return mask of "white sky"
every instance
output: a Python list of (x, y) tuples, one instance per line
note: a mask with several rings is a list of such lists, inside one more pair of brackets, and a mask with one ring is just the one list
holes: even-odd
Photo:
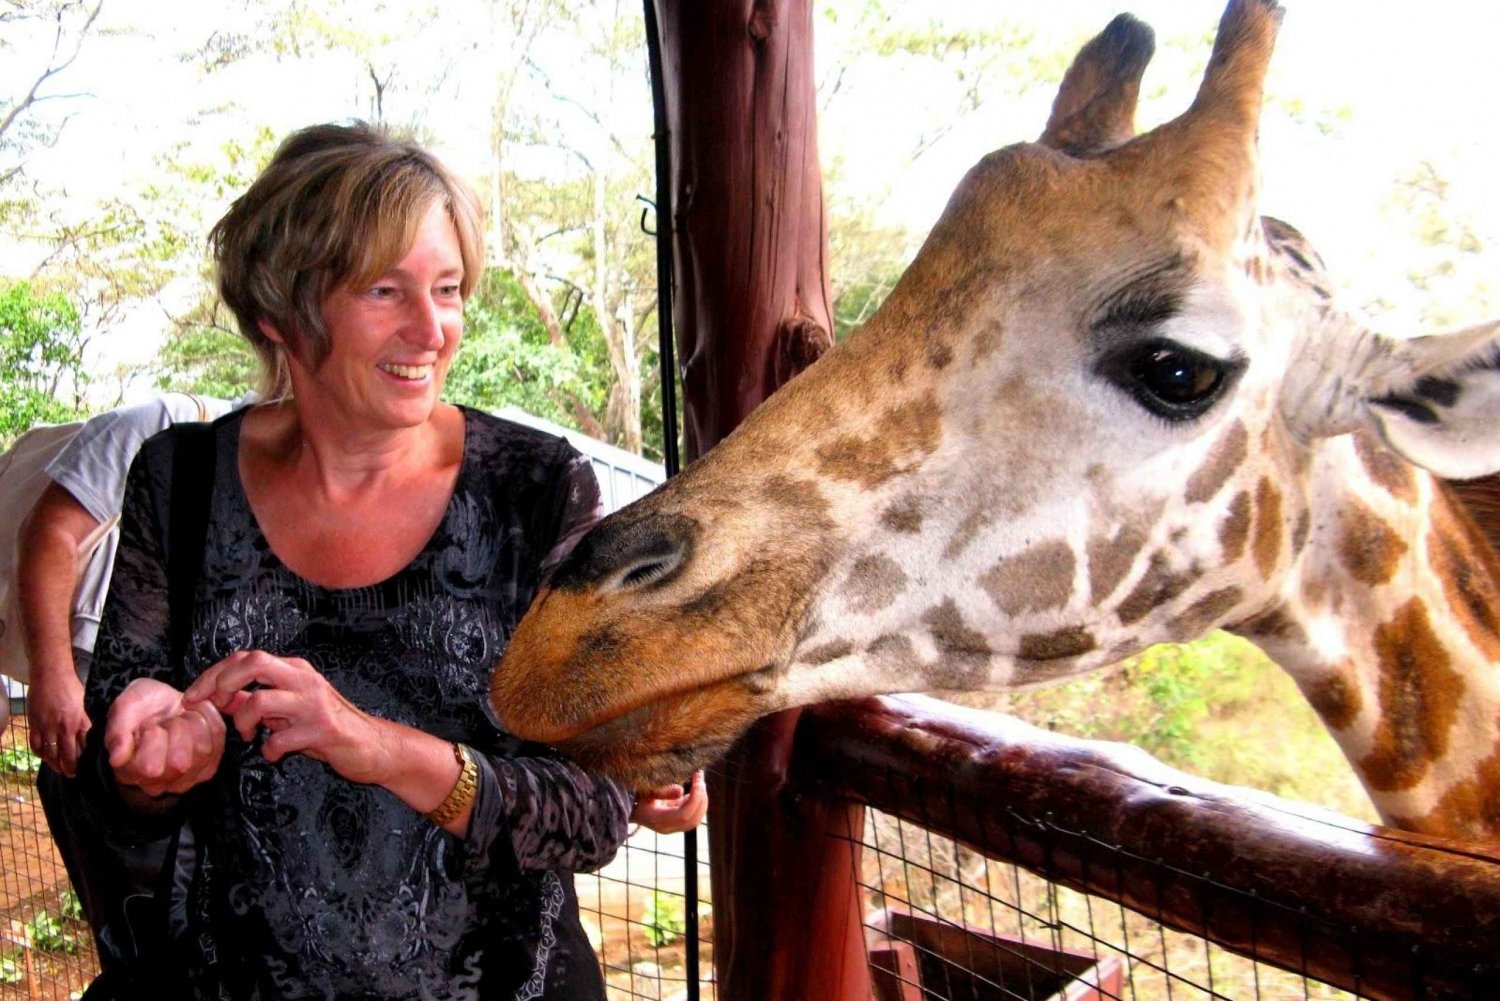
[[(1493, 45), (1500, 32), (1500, 9), (1466, 0), (1428, 0), (1420, 4), (1382, 0), (1295, 0), (1289, 3), (1268, 87), (1273, 94), (1299, 97), (1311, 109), (1349, 108), (1350, 117), (1331, 138), (1268, 113), (1263, 128), (1264, 210), (1305, 230), (1359, 300), (1402, 281), (1406, 264), (1380, 252), (1390, 241), (1376, 223), (1396, 176), (1428, 158), (1451, 184), (1450, 199), (1487, 244), (1500, 250), (1500, 201), (1491, 191), (1500, 127), (1491, 109), (1500, 85)], [(67, 104), (74, 116), (56, 153), (33, 164), (33, 173), (63, 182), (79, 206), (124, 189), (151, 172), (153, 159), (178, 139), (213, 146), (263, 124), (282, 132), (315, 121), (369, 113), (360, 68), (327, 56), (303, 64), (251, 62), (206, 81), (174, 56), (218, 30), (249, 30), (255, 17), (222, 0), (106, 0), (103, 35), (92, 39), (64, 87), (93, 94)], [(1045, 121), (1052, 89), (1036, 87), (1021, 100), (985, 104), (912, 165), (893, 155), (923, 122), (932, 127), (953, 119), (950, 82), (887, 72), (888, 80), (857, 75), (857, 96), (834, 104), (823, 120), (822, 157), (844, 159), (851, 184), (890, 195), (884, 214), (922, 231), (936, 215), (956, 180), (980, 155), (1000, 145), (1034, 137)], [(1219, 0), (1076, 0), (1046, 5), (1024, 0), (884, 0), (896, 17), (940, 17), (977, 25), (1020, 21), (1036, 28), (1038, 49), (1070, 52), (1119, 10), (1130, 10), (1157, 28), (1158, 55), (1145, 80), (1141, 125), (1146, 128), (1183, 110), (1192, 96), (1183, 65), (1202, 65), (1207, 48), (1172, 44), (1208, 37), (1223, 10)], [(481, 66), (480, 79), (462, 82), (456, 98), (434, 103), (428, 113), (442, 152), (457, 168), (479, 175), (488, 127), (483, 60), (489, 30), (476, 0), (448, 0), (434, 29), (456, 63)], [(398, 67), (398, 83), (421, 86), (423, 74), (439, 70), (412, 40), (413, 56)], [(112, 354), (125, 358), (147, 356), (155, 346), (123, 330), (110, 340)], [(847, 18), (864, 0), (827, 0)], [(0, 69), (0, 84), (26, 68), (19, 59)], [(202, 109), (227, 107), (228, 114), (197, 115)], [(649, 128), (649, 105), (640, 119)]]

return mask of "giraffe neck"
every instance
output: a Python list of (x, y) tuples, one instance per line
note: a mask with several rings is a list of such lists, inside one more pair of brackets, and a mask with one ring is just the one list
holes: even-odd
[(1311, 540), (1277, 605), (1234, 630), (1260, 645), (1292, 675), (1353, 766), (1384, 820), (1395, 826), (1446, 836), (1500, 838), (1500, 562), (1468, 515), (1438, 480), (1401, 462), (1370, 437), (1346, 437), (1330, 443), (1315, 462), (1309, 496), (1314, 512)]

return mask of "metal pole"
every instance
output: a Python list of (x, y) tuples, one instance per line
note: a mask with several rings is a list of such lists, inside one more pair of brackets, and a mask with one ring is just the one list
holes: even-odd
[[(657, 248), (659, 355), (662, 404), (664, 468), (668, 479), (680, 471), (679, 433), (677, 410), (675, 347), (673, 330), (674, 216), (672, 205), (670, 147), (660, 40), (654, 0), (644, 0), (644, 14), (654, 115), (656, 240)], [(685, 973), (688, 1001), (700, 1001), (698, 855), (695, 830), (683, 834), (685, 938)]]

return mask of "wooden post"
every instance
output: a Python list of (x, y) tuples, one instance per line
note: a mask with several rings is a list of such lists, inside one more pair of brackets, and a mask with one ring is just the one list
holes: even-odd
[[(827, 239), (817, 146), (810, 0), (647, 0), (656, 15), (671, 163), (670, 189), (674, 243), (674, 323), (683, 379), (685, 458), (690, 462), (726, 436), (755, 406), (831, 346), (832, 310), (826, 270)], [(714, 903), (714, 940), (719, 996), (727, 1001), (869, 1001), (871, 995), (856, 880), (862, 809), (795, 799), (786, 786), (796, 713), (769, 718), (750, 732), (725, 766), (710, 775), (710, 857)]]

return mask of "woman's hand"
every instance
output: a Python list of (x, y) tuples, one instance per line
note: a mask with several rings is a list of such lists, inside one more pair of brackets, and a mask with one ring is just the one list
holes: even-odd
[(692, 776), (690, 789), (685, 793), (681, 785), (637, 792), (636, 803), (629, 820), (662, 834), (679, 833), (694, 829), (702, 822), (708, 808), (708, 797), (703, 774), (700, 770)]
[(268, 732), (260, 748), (267, 761), (275, 762), (294, 752), (325, 763), (352, 782), (384, 784), (394, 772), (391, 743), (382, 729), (390, 724), (365, 714), (346, 699), (304, 658), (281, 658), (262, 651), (238, 651), (209, 668), (183, 693), (186, 705), (212, 707), (232, 718), (236, 731), (248, 743), (262, 727)]
[(214, 707), (187, 705), (181, 692), (160, 681), (140, 677), (128, 685), (110, 707), (106, 723), (104, 747), (118, 783), (137, 788), (150, 797), (183, 793), (214, 776), (225, 746), (226, 729), (222, 718)]

